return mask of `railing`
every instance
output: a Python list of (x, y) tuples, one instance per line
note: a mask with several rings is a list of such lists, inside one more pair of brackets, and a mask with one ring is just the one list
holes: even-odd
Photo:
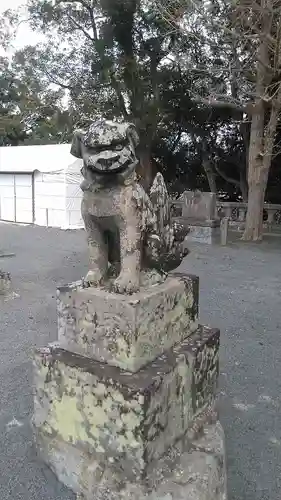
[[(219, 218), (227, 217), (231, 226), (236, 229), (243, 230), (245, 226), (246, 217), (247, 213), (247, 203), (241, 202), (221, 202), (217, 201), (217, 212)], [(270, 231), (281, 230), (281, 205), (277, 204), (264, 203), (264, 215), (263, 219), (264, 223), (264, 228)]]
[[(217, 214), (218, 218), (222, 219), (226, 216), (228, 218), (230, 227), (237, 230), (244, 230), (247, 211), (247, 203), (241, 202), (223, 202), (217, 201)], [(265, 203), (264, 206), (264, 229), (275, 232), (277, 231), (281, 231), (281, 205)], [(182, 217), (182, 212), (184, 201), (182, 200), (175, 200), (171, 200), (172, 211), (174, 218)]]

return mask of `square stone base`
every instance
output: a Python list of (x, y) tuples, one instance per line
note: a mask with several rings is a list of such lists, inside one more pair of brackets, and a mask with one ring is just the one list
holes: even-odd
[(135, 372), (168, 349), (174, 344), (181, 341), (197, 329), (198, 325), (198, 295), (199, 281), (197, 277), (178, 273), (166, 279), (163, 283), (150, 286), (132, 295), (116, 294), (97, 287), (83, 288), (82, 283), (69, 285), (58, 289), (58, 339), (61, 347), (71, 352), (92, 358), (129, 371)]
[(190, 222), (187, 222), (190, 230), (185, 240), (186, 242), (191, 241), (207, 244), (218, 244), (220, 241), (220, 222), (216, 220), (213, 221), (199, 222), (192, 221)]
[(212, 422), (207, 419), (199, 434), (186, 436), (167, 452), (148, 473), (145, 480), (133, 481), (124, 480), (121, 473), (107, 462), (102, 463), (98, 461), (90, 454), (82, 451), (71, 444), (53, 437), (44, 435), (37, 436), (37, 443), (43, 459), (50, 467), (61, 482), (77, 494), (77, 500), (210, 500), (227, 500), (227, 487), (225, 459), (224, 433), (219, 421)]
[[(214, 404), (218, 374), (219, 338), (219, 330), (200, 327), (195, 333), (134, 374), (119, 369), (63, 350), (57, 347), (37, 350), (35, 354), (34, 365), (35, 376), (34, 417), (33, 422), (37, 434), (43, 443), (63, 443), (91, 456), (91, 460), (101, 464), (108, 464), (120, 473), (122, 480), (139, 480), (145, 477), (150, 466), (191, 429), (201, 425), (202, 417)], [(52, 457), (47, 461), (51, 465)]]
[(11, 292), (11, 278), (9, 273), (5, 272), (4, 272), (0, 270), (0, 296), (9, 295)]

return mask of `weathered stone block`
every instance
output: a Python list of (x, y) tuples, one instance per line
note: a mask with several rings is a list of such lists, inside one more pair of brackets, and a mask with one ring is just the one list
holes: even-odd
[(208, 244), (214, 244), (220, 242), (220, 220), (215, 220), (209, 222), (201, 223), (197, 221), (188, 221), (189, 227), (189, 232), (186, 237), (185, 241), (191, 241)]
[(198, 191), (185, 191), (181, 196), (181, 200), (183, 200), (183, 205), (182, 216), (185, 218), (194, 219), (203, 221), (208, 220), (214, 220), (216, 217), (216, 194), (209, 192), (203, 192), (196, 190)]
[(56, 348), (50, 348), (37, 351), (35, 357), (35, 401), (34, 424), (39, 440), (49, 446), (50, 440), (61, 442), (72, 445), (82, 452), (90, 454), (92, 459), (102, 464), (108, 463), (118, 471), (123, 479), (128, 478), (135, 480), (145, 476), (147, 467), (160, 457), (180, 438), (186, 434), (188, 430), (201, 424), (203, 414), (211, 408), (214, 402), (218, 373), (219, 331), (200, 327), (195, 333), (134, 374), (126, 372), (114, 367)]
[(125, 480), (121, 473), (109, 463), (98, 462), (96, 458), (72, 445), (61, 440), (43, 435), (38, 436), (38, 444), (43, 458), (50, 466), (60, 481), (74, 491), (77, 495), (77, 500), (167, 500), (227, 500), (227, 483), (226, 476), (224, 435), (223, 430), (219, 422), (205, 422), (201, 436), (182, 440), (173, 447), (156, 463), (154, 468), (149, 471), (144, 481), (137, 482)]
[(5, 272), (0, 270), (0, 296), (9, 294), (11, 291), (11, 278), (9, 273)]
[(100, 288), (83, 288), (81, 283), (58, 288), (58, 337), (61, 347), (72, 352), (86, 356), (132, 372), (135, 372), (176, 343), (181, 341), (197, 329), (198, 323), (198, 291), (199, 281), (197, 277), (178, 274), (169, 278), (163, 283), (152, 286), (130, 296), (112, 293)]

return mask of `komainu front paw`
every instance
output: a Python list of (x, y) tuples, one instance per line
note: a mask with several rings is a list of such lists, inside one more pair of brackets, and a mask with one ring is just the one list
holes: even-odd
[(103, 277), (103, 273), (98, 269), (94, 270), (89, 270), (86, 276), (84, 281), (88, 283), (93, 286), (95, 286), (99, 285), (104, 276)]
[(140, 290), (140, 284), (139, 273), (135, 273), (128, 271), (124, 271), (126, 272), (121, 272), (118, 278), (114, 281), (113, 286), (113, 290), (115, 293), (124, 294), (132, 294)]

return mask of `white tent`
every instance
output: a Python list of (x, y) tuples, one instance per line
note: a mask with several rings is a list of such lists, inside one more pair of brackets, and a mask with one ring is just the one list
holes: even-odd
[(43, 226), (59, 227), (65, 229), (78, 228), (83, 227), (80, 210), (82, 193), (80, 189), (82, 160), (75, 159), (70, 153), (70, 144), (53, 145), (0, 147), (0, 219), (13, 222), (32, 223)]

